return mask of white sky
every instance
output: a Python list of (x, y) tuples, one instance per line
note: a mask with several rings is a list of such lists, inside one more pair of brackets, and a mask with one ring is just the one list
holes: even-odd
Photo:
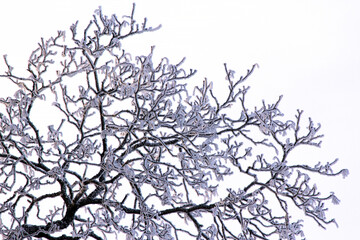
[[(240, 74), (257, 62), (261, 66), (248, 81), (252, 88), (249, 94), (250, 100), (259, 105), (264, 98), (270, 102), (275, 100), (283, 93), (282, 110), (291, 117), (295, 114), (297, 108), (304, 109), (307, 116), (311, 116), (317, 122), (321, 122), (325, 136), (322, 148), (309, 150), (302, 156), (307, 162), (331, 161), (339, 156), (338, 168), (349, 168), (350, 176), (344, 180), (340, 177), (332, 179), (322, 179), (318, 186), (329, 191), (335, 191), (342, 201), (340, 206), (332, 206), (328, 217), (336, 217), (340, 227), (329, 226), (328, 230), (324, 231), (317, 227), (311, 219), (307, 219), (306, 232), (308, 240), (319, 239), (357, 239), (356, 235), (360, 210), (359, 203), (360, 165), (360, 126), (359, 122), (360, 86), (360, 5), (357, 0), (240, 0), (204, 1), (200, 0), (160, 1), (134, 0), (136, 4), (136, 14), (139, 20), (147, 16), (150, 24), (163, 26), (160, 31), (132, 38), (132, 44), (138, 54), (148, 54), (151, 45), (156, 45), (155, 54), (160, 57), (167, 56), (173, 61), (179, 61), (182, 57), (187, 56), (186, 67), (198, 69), (198, 73), (195, 79), (201, 83), (204, 77), (214, 81), (219, 90), (224, 77), (223, 62)], [(106, 13), (122, 15), (130, 13), (133, 1), (123, 0), (82, 1), (66, 0), (58, 1), (20, 0), (0, 2), (0, 55), (7, 54), (10, 62), (16, 67), (25, 69), (27, 59), (41, 37), (47, 38), (56, 34), (56, 30), (68, 30), (70, 25), (77, 20), (84, 24), (90, 19), (95, 9), (101, 4)], [(7, 82), (0, 82), (1, 89), (5, 89)], [(3, 72), (3, 66), (1, 62), (0, 71)]]

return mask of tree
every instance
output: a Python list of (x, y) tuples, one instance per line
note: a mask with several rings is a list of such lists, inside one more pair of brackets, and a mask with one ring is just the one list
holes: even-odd
[[(280, 98), (272, 104), (263, 104), (251, 111), (244, 100), (250, 88), (243, 84), (258, 65), (253, 65), (244, 76), (235, 77), (235, 72), (224, 65), (228, 92), (217, 97), (211, 83), (206, 80), (191, 93), (186, 81), (195, 74), (195, 70), (186, 71), (180, 67), (183, 62), (173, 64), (165, 57), (155, 63), (153, 59), (153, 47), (148, 55), (133, 57), (120, 45), (124, 39), (160, 28), (147, 27), (146, 19), (139, 25), (134, 19), (134, 8), (130, 15), (123, 18), (105, 16), (99, 8), (84, 30), (78, 31), (78, 22), (71, 26), (71, 39), (67, 39), (63, 30), (48, 40), (41, 39), (39, 46), (30, 56), (27, 69), (29, 76), (20, 78), (4, 55), (7, 71), (0, 77), (9, 80), (16, 89), (15, 94), (0, 99), (2, 105), (0, 119), (0, 178), (1, 182), (0, 231), (4, 239), (103, 239), (117, 237), (131, 239), (263, 239), (295, 239), (303, 236), (301, 220), (295, 218), (291, 210), (296, 207), (322, 227), (334, 221), (325, 219), (326, 202), (340, 203), (333, 193), (323, 196), (311, 180), (312, 174), (331, 176), (349, 174), (347, 169), (336, 171), (332, 169), (335, 162), (312, 165), (292, 161), (291, 152), (303, 145), (320, 147), (319, 127), (309, 118), (306, 129), (300, 128), (303, 111), (298, 110), (293, 121), (285, 119), (279, 108)], [(46, 109), (54, 124), (47, 126), (36, 118), (38, 109)], [(238, 187), (224, 190), (230, 175), (238, 177)]]

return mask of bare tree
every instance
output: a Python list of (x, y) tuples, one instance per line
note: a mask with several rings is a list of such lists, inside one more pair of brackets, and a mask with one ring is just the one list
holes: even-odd
[[(1, 98), (0, 133), (0, 233), (4, 239), (115, 239), (182, 239), (295, 239), (303, 236), (301, 220), (296, 219), (290, 210), (296, 207), (322, 227), (333, 221), (325, 218), (325, 201), (340, 202), (333, 193), (322, 195), (309, 178), (314, 174), (331, 176), (348, 174), (348, 170), (332, 171), (333, 163), (309, 165), (292, 161), (289, 154), (300, 145), (320, 146), (319, 126), (309, 119), (306, 128), (300, 128), (303, 112), (298, 110), (293, 120), (286, 120), (278, 108), (281, 98), (271, 104), (265, 104), (253, 110), (248, 109), (245, 99), (249, 89), (244, 83), (258, 65), (252, 66), (243, 77), (238, 77), (224, 64), (228, 92), (217, 97), (211, 83), (204, 79), (202, 85), (188, 92), (187, 79), (195, 74), (194, 70), (186, 71), (181, 68), (182, 62), (172, 65), (166, 57), (155, 63), (152, 58), (153, 48), (147, 56), (133, 57), (121, 47), (122, 40), (134, 35), (158, 29), (148, 27), (145, 20), (139, 24), (134, 20), (134, 12), (122, 18), (105, 16), (99, 8), (89, 24), (80, 32), (77, 22), (71, 26), (71, 39), (65, 38), (65, 32), (59, 31), (55, 37), (48, 40), (41, 40), (37, 49), (30, 56), (27, 69), (29, 76), (19, 77), (4, 55), (7, 70), (1, 77), (18, 88), (13, 95)], [(40, 110), (47, 111), (49, 118), (53, 118), (53, 124), (47, 127), (37, 118)], [(238, 185), (235, 189), (226, 186), (230, 175), (237, 176)]]

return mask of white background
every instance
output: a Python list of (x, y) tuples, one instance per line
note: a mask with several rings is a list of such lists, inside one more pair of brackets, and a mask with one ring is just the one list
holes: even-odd
[[(219, 94), (226, 89), (221, 88), (224, 78), (223, 62), (239, 74), (243, 73), (255, 63), (261, 65), (247, 83), (252, 87), (249, 93), (251, 103), (260, 105), (262, 98), (270, 102), (275, 101), (280, 94), (284, 95), (281, 107), (289, 117), (293, 117), (297, 109), (304, 109), (306, 114), (322, 124), (322, 132), (325, 136), (322, 148), (306, 150), (301, 156), (307, 164), (317, 163), (320, 159), (325, 162), (340, 158), (337, 168), (348, 168), (351, 175), (347, 178), (319, 178), (318, 187), (326, 192), (335, 191), (342, 202), (337, 206), (330, 205), (329, 217), (335, 217), (340, 227), (330, 225), (326, 231), (319, 229), (311, 219), (306, 219), (306, 229), (307, 239), (359, 239), (358, 219), (360, 215), (360, 175), (360, 139), (360, 84), (360, 5), (357, 0), (241, 0), (201, 1), (197, 0), (167, 1), (136, 1), (136, 16), (140, 19), (147, 17), (151, 26), (162, 24), (162, 28), (156, 32), (138, 36), (133, 38), (132, 46), (138, 54), (148, 54), (152, 45), (156, 45), (155, 54), (160, 57), (166, 56), (175, 62), (187, 56), (186, 67), (198, 69), (198, 74), (192, 80), (201, 83), (204, 77), (214, 82)], [(41, 37), (48, 38), (55, 35), (57, 30), (68, 30), (70, 25), (78, 20), (85, 25), (95, 10), (101, 4), (105, 13), (110, 15), (114, 13), (120, 16), (130, 13), (133, 1), (124, 0), (78, 1), (73, 0), (51, 1), (14, 1), (0, 2), (0, 55), (7, 54), (10, 62), (18, 70), (25, 68), (27, 59)], [(7, 82), (0, 78), (0, 90), (6, 90)], [(46, 118), (46, 113), (38, 113)], [(0, 72), (4, 71), (2, 62)]]

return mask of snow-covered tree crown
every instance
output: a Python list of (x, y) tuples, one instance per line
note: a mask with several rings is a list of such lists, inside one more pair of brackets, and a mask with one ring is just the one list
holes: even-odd
[[(244, 76), (238, 77), (224, 64), (227, 92), (218, 98), (206, 78), (202, 85), (190, 91), (186, 81), (196, 73), (181, 68), (182, 61), (172, 65), (166, 56), (158, 62), (153, 61), (153, 47), (148, 55), (134, 57), (122, 48), (121, 41), (131, 36), (158, 29), (148, 27), (145, 20), (139, 25), (134, 18), (134, 11), (121, 19), (115, 16), (105, 16), (99, 8), (87, 27), (80, 30), (77, 23), (71, 26), (69, 39), (62, 30), (53, 38), (41, 41), (37, 49), (30, 56), (27, 69), (29, 76), (19, 77), (4, 55), (7, 71), (1, 76), (2, 80), (8, 79), (17, 89), (15, 93), (1, 99), (0, 134), (0, 234), (6, 239), (113, 239), (117, 236), (121, 239), (204, 239), (293, 239), (303, 236), (301, 220), (293, 219), (289, 206), (295, 206), (323, 227), (334, 220), (325, 219), (325, 202), (329, 200), (338, 205), (339, 200), (333, 193), (323, 196), (311, 181), (312, 174), (332, 176), (348, 174), (348, 170), (335, 171), (332, 167), (335, 162), (310, 165), (293, 162), (289, 154), (300, 145), (320, 146), (319, 126), (309, 119), (306, 128), (300, 128), (303, 112), (298, 110), (293, 120), (285, 119), (279, 108), (281, 97), (273, 104), (265, 104), (253, 110), (248, 109), (245, 99), (249, 89), (244, 83), (258, 65), (253, 65)], [(39, 112), (45, 110), (52, 124), (44, 126), (45, 119), (39, 119)], [(237, 187), (227, 187), (229, 176), (238, 181)]]

